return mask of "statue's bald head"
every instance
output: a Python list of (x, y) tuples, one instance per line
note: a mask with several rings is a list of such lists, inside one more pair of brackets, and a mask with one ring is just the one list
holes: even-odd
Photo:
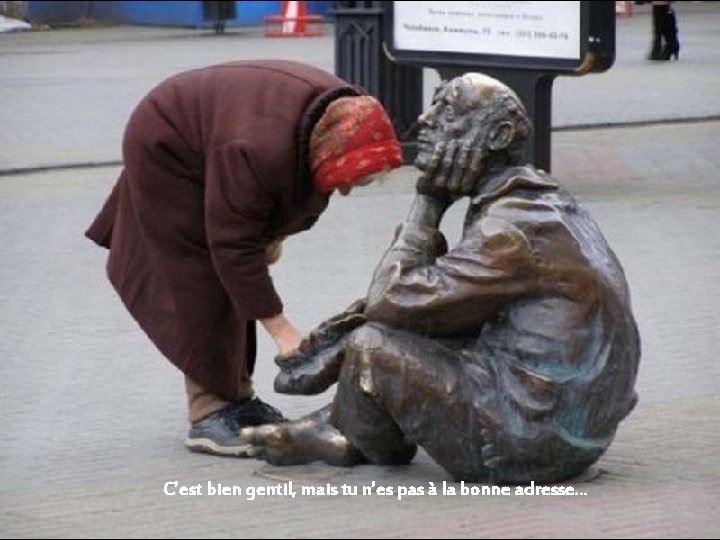
[(457, 109), (464, 112), (475, 110), (482, 121), (488, 128), (498, 122), (510, 122), (513, 127), (512, 146), (519, 150), (533, 128), (523, 104), (515, 92), (499, 80), (480, 73), (471, 72), (455, 78), (447, 83), (448, 90), (457, 100)]
[(524, 107), (514, 91), (498, 80), (480, 73), (467, 73), (449, 81), (445, 85), (446, 90), (457, 102), (458, 106), (464, 110), (468, 110), (473, 108), (485, 110), (511, 105), (525, 113)]
[(481, 154), (484, 164), (496, 163), (515, 164), (521, 160), (523, 146), (532, 128), (524, 107), (516, 93), (501, 81), (480, 73), (470, 72), (443, 83), (436, 91), (431, 105), (419, 119), (419, 153), (415, 163), (421, 170), (428, 167), (442, 142), (455, 141), (457, 145), (471, 146), (476, 157)]

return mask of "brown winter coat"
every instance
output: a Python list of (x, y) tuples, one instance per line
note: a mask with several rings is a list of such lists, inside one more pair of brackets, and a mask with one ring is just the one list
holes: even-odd
[(160, 84), (144, 98), (130, 117), (123, 143), (124, 168), (105, 206), (86, 233), (89, 238), (110, 250), (107, 266), (108, 276), (127, 308), (162, 353), (191, 378), (210, 391), (232, 400), (237, 395), (239, 379), (252, 373), (255, 356), (255, 320), (282, 313), (282, 305), (268, 272), (264, 249), (268, 241), (310, 228), (327, 205), (327, 197), (312, 190), (307, 167), (307, 140), (324, 107), (336, 97), (360, 93), (331, 74), (306, 65), (281, 61), (232, 62), (180, 74)]

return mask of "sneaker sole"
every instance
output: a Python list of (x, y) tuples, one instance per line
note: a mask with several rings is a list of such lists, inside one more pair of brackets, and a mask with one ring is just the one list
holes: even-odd
[(251, 457), (250, 452), (250, 445), (232, 446), (220, 446), (210, 439), (204, 438), (187, 438), (185, 441), (185, 445), (191, 452), (205, 453), (219, 456), (236, 457)]

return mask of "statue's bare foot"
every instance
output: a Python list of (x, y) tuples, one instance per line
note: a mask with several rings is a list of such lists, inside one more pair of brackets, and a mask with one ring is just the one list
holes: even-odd
[(317, 414), (286, 423), (244, 428), (239, 433), (240, 443), (248, 446), (247, 455), (261, 458), (274, 465), (296, 465), (321, 460), (331, 465), (348, 466), (364, 462), (362, 455), (350, 445), (344, 435), (331, 425), (325, 422), (324, 414)]

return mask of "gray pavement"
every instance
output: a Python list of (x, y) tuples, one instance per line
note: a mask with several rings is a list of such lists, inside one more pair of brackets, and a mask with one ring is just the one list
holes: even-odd
[[(717, 344), (720, 340), (720, 235), (720, 121), (557, 132), (553, 139), (553, 172), (593, 213), (627, 271), (644, 348), (638, 382), (641, 403), (621, 426), (613, 446), (590, 474), (568, 483), (588, 494), (578, 497), (429, 495), (410, 497), (362, 495), (362, 487), (440, 486), (451, 479), (424, 454), (405, 468), (363, 466), (346, 470), (316, 464), (294, 468), (273, 468), (256, 461), (212, 458), (188, 453), (181, 444), (186, 431), (182, 378), (156, 351), (121, 306), (103, 275), (104, 254), (81, 236), (118, 174), (117, 167), (0, 176), (0, 400), (3, 435), (0, 439), (0, 537), (440, 537), (717, 538), (720, 534), (717, 490), (720, 483), (720, 452)], [(310, 59), (329, 69), (328, 40), (265, 40), (247, 29), (222, 39), (187, 30), (129, 28), (42, 33), (0, 38), (0, 98), (12, 98), (23, 108), (0, 108), (0, 168), (116, 158), (121, 127), (135, 100), (161, 77), (187, 67), (228, 59), (239, 53)], [(305, 331), (364, 293), (373, 268), (412, 198), (413, 169), (395, 171), (391, 180), (334, 200), (316, 228), (291, 240), (273, 275), (290, 317)], [(717, 46), (706, 45), (696, 71), (690, 45), (673, 65), (647, 65), (642, 59), (650, 21), (642, 14), (620, 24), (638, 29), (635, 49), (619, 54), (618, 72), (567, 81), (584, 87), (564, 90), (565, 79), (557, 83), (556, 119), (570, 102), (573, 123), (605, 123), (627, 113), (626, 121), (717, 114), (714, 98), (681, 86), (680, 77), (712, 83), (720, 65)], [(207, 496), (207, 482), (251, 488), (291, 482), (298, 492), (302, 486), (358, 486), (359, 495), (231, 497)], [(260, 395), (297, 417), (328, 401), (330, 394), (309, 398), (272, 395), (273, 346), (261, 333), (256, 384)], [(681, 5), (681, 30), (720, 22), (720, 5)], [(203, 497), (165, 496), (162, 489), (167, 481), (204, 485)], [(443, 229), (451, 242), (459, 236), (463, 207), (453, 208)], [(604, 93), (618, 102), (590, 112), (581, 102)], [(678, 99), (662, 91), (649, 101), (647, 92), (666, 77)], [(649, 79), (643, 90), (624, 83)]]

